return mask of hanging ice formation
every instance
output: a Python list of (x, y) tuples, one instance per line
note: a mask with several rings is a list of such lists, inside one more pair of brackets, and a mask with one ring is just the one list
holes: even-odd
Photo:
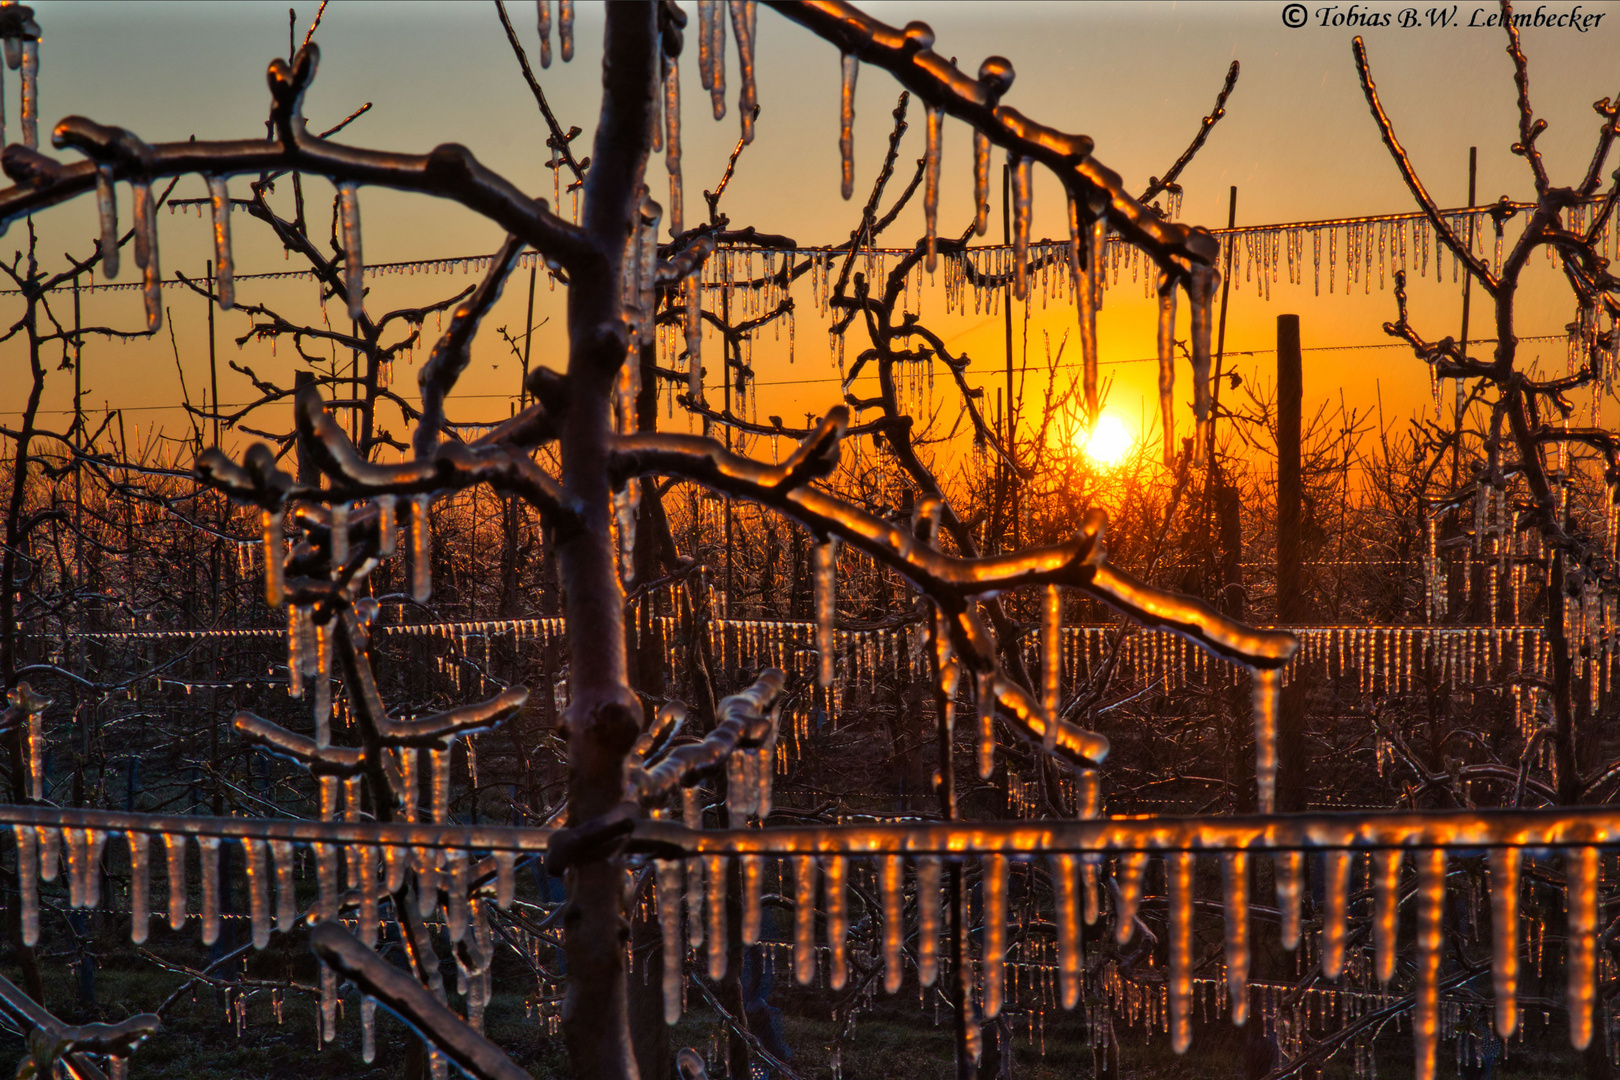
[(1158, 289), (1159, 302), (1157, 339), (1159, 399), (1163, 440), (1163, 463), (1168, 468), (1174, 468), (1175, 456), (1173, 391), (1174, 383), (1174, 339), (1176, 304), (1176, 288), (1174, 279), (1167, 274), (1161, 274)]
[(854, 189), (853, 144), (854, 100), (860, 60), (853, 54), (844, 52), (841, 56), (840, 128), (839, 144), (841, 165), (841, 192), (843, 199), (848, 200), (852, 197)]
[(941, 145), (944, 114), (941, 108), (930, 105), (926, 111), (926, 133), (924, 205), (926, 240), (926, 255), (925, 268), (928, 273), (934, 273), (937, 265), (936, 245), (937, 241), (939, 190), (941, 167)]
[(149, 180), (136, 180), (133, 184), (133, 214), (135, 218), (135, 264), (143, 270), (143, 287), (148, 331), (155, 331), (162, 326), (161, 276), (159, 260), (155, 202)]
[[(96, 185), (100, 232), (98, 250), (101, 256), (103, 276), (110, 281), (118, 276), (120, 265), (116, 196), (112, 166), (99, 163), (96, 170)], [(0, 120), (0, 142), (3, 142), (3, 120)]]
[[(214, 239), (216, 287), (219, 305), (222, 310), (232, 310), (234, 306), (234, 274), (230, 224), (231, 207), (226, 176), (214, 175), (208, 178)], [(116, 219), (112, 223), (112, 245), (116, 245)], [(103, 233), (104, 237), (107, 231), (104, 226)]]
[(757, 16), (757, 0), (729, 0), (731, 24), (737, 43), (739, 74), (741, 81), (738, 104), (741, 124), (741, 142), (751, 144), (754, 137), (754, 115), (757, 108), (757, 93), (754, 56), (755, 42), (754, 28)]
[(552, 21), (551, 0), (537, 0), (537, 26), (540, 43), (540, 62), (542, 69), (547, 69), (551, 66), (552, 56), (551, 29)]
[(338, 205), (340, 230), (344, 259), (344, 285), (347, 298), (347, 310), (351, 321), (362, 318), (364, 307), (363, 263), (360, 216), (356, 183), (345, 182), (338, 185)]

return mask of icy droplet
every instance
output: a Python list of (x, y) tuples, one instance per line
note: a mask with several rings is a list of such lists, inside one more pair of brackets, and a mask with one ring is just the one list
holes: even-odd
[(854, 188), (853, 145), (854, 99), (860, 61), (857, 56), (845, 52), (841, 57), (840, 133), (839, 144), (841, 160), (841, 193), (843, 199), (848, 200), (852, 197)]
[(232, 310), (234, 306), (234, 264), (231, 239), (231, 207), (226, 176), (214, 175), (208, 178), (212, 218), (215, 258), (215, 281), (219, 305), (222, 310)]
[(1000, 1012), (1003, 1004), (1007, 918), (1008, 861), (1005, 855), (997, 853), (985, 856), (983, 864), (983, 918), (984, 924), (983, 967), (983, 1015), (986, 1020), (994, 1019)]
[(120, 268), (120, 256), (116, 196), (113, 169), (110, 165), (100, 164), (96, 171), (97, 199), (100, 228), (99, 250), (104, 278), (109, 281), (117, 278)]
[(1191, 1033), (1193, 914), (1193, 874), (1195, 855), (1190, 852), (1175, 852), (1166, 856), (1169, 885), (1169, 933), (1170, 971), (1168, 992), (1170, 1009), (1170, 1028), (1173, 1050), (1180, 1055), (1190, 1047)]

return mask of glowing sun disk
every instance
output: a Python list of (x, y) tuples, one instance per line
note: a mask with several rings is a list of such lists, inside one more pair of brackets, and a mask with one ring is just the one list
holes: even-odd
[(1075, 441), (1082, 451), (1094, 464), (1105, 467), (1116, 465), (1130, 452), (1134, 440), (1128, 427), (1120, 417), (1112, 413), (1104, 413), (1097, 420), (1089, 434), (1082, 429)]

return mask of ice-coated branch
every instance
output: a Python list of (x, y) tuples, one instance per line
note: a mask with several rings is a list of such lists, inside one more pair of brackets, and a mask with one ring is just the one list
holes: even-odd
[(357, 775), (365, 769), (365, 752), (357, 748), (333, 746), (318, 748), (312, 738), (292, 732), (278, 724), (243, 710), (234, 717), (233, 725), (245, 743), (261, 747), (273, 755), (298, 764), (313, 774), (345, 777)]
[[(27, 1043), (34, 1077), (43, 1078), (56, 1076), (55, 1063), (65, 1058), (72, 1074), (83, 1080), (104, 1080), (104, 1074), (95, 1064), (82, 1056), (86, 1053), (126, 1057), (161, 1025), (161, 1018), (151, 1013), (137, 1013), (115, 1024), (99, 1023), (69, 1025), (62, 1022), (8, 979), (0, 974), (0, 1007), (28, 1027)], [(26, 1063), (18, 1072), (19, 1077), (25, 1076)]]
[(1264, 668), (1280, 667), (1294, 654), (1298, 640), (1286, 632), (1256, 629), (1217, 613), (1201, 601), (1154, 588), (1113, 567), (1107, 560), (1105, 541), (1106, 516), (1090, 510), (1079, 533), (1062, 545), (966, 560), (946, 555), (901, 528), (803, 482), (787, 483), (793, 463), (804, 457), (817, 463), (804, 479), (836, 462), (836, 442), (848, 415), (840, 409), (831, 412), (821, 427), (784, 465), (766, 466), (733, 454), (715, 441), (698, 436), (655, 434), (618, 436), (614, 443), (614, 470), (619, 481), (646, 474), (677, 476), (728, 494), (752, 499), (794, 518), (820, 536), (836, 536), (899, 572), (930, 597), (969, 599), (1028, 585), (1055, 584), (1076, 588), (1147, 624), (1179, 632), (1209, 651), (1232, 661)]
[(523, 245), (517, 236), (509, 234), (491, 263), (484, 277), (472, 295), (458, 305), (418, 375), (422, 401), (421, 414), (412, 440), (417, 461), (431, 460), (444, 424), (444, 400), (470, 361), (471, 344), (483, 317), (498, 300), (514, 262)]
[(646, 804), (665, 796), (677, 786), (723, 764), (736, 749), (755, 747), (768, 738), (773, 724), (772, 710), (782, 691), (786, 676), (780, 669), (767, 668), (749, 688), (722, 700), (717, 709), (717, 724), (701, 742), (681, 746), (669, 752), (658, 764), (648, 768), (632, 765), (628, 781), (629, 797)]
[(40, 156), (7, 169), (17, 185), (0, 192), (0, 222), (7, 222), (94, 190), (100, 166), (110, 167), (114, 179), (153, 179), (192, 173), (222, 176), (287, 169), (323, 174), (336, 181), (381, 186), (450, 198), (491, 220), (568, 268), (599, 258), (589, 233), (552, 213), (544, 200), (531, 198), (503, 177), (484, 167), (464, 145), (446, 143), (423, 155), (396, 154), (347, 146), (315, 137), (304, 130), (297, 109), (315, 69), (318, 49), (313, 43), (301, 51), (293, 67), (278, 58), (270, 66), (269, 78), (275, 101), (276, 138), (146, 144), (128, 132), (77, 116), (61, 120), (53, 134), (54, 146), (79, 150), (91, 160), (68, 165)]
[(903, 31), (889, 26), (838, 0), (767, 0), (774, 9), (837, 46), (844, 53), (884, 69), (930, 105), (964, 121), (1016, 158), (1041, 160), (1084, 204), (1102, 211), (1119, 234), (1166, 266), (1178, 259), (1213, 264), (1219, 245), (1206, 230), (1164, 221), (1126, 192), (1119, 176), (1092, 157), (1093, 142), (1089, 137), (1064, 133), (1025, 116), (998, 101), (1010, 80), (997, 73), (983, 80), (971, 78), (932, 49), (933, 33), (924, 23), (912, 22)]
[(1513, 20), (1510, 0), (1501, 0), (1502, 23), (1508, 38), (1507, 52), (1513, 61), (1519, 124), (1519, 139), (1511, 148), (1513, 153), (1525, 157), (1532, 170), (1537, 195), (1545, 195), (1551, 184), (1539, 149), (1534, 144), (1547, 127), (1547, 121), (1535, 119), (1529, 96), (1528, 62), (1520, 43), (1519, 31)]
[(532, 1080), (528, 1073), (517, 1066), (498, 1046), (481, 1035), (434, 996), (427, 988), (353, 937), (339, 923), (327, 921), (318, 925), (311, 933), (311, 949), (326, 964), (356, 984), (476, 1080)]
[(1489, 269), (1445, 223), (1436, 204), (1425, 188), (1407, 152), (1396, 137), (1391, 120), (1383, 108), (1373, 81), (1365, 45), (1361, 37), (1353, 39), (1352, 48), (1364, 95), (1385, 143), (1397, 165), (1408, 188), (1441, 240), (1468, 269), (1487, 291), (1494, 295), (1500, 283)]
[(1188, 147), (1162, 178), (1153, 178), (1149, 185), (1136, 200), (1146, 205), (1157, 195), (1171, 186), (1202, 147), (1214, 127), (1225, 115), (1224, 105), (1236, 85), (1240, 72), (1240, 62), (1234, 59), (1229, 66), (1222, 89), (1218, 93), (1213, 110), (1202, 119), (1199, 130)]

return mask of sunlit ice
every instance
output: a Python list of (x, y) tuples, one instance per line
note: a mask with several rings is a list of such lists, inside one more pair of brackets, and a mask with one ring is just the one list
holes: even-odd
[(1136, 439), (1126, 422), (1116, 413), (1104, 412), (1088, 430), (1083, 427), (1076, 433), (1075, 442), (1078, 449), (1094, 464), (1103, 467), (1111, 467), (1120, 463), (1130, 452)]

